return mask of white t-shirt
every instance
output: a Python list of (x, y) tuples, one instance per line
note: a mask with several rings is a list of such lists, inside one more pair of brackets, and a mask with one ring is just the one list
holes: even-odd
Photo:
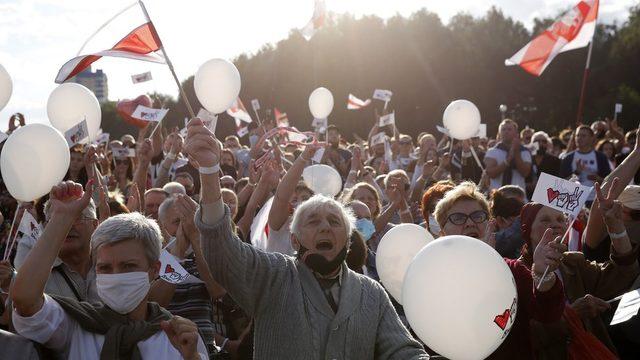
[[(47, 347), (57, 351), (68, 353), (68, 359), (99, 359), (104, 341), (104, 335), (87, 332), (74, 320), (69, 316), (55, 300), (45, 294), (43, 307), (31, 317), (22, 317), (14, 310), (13, 315), (13, 322), (18, 334), (39, 343), (43, 344)], [(165, 360), (183, 359), (181, 354), (171, 343), (165, 332), (161, 330), (149, 338), (137, 344), (142, 359)], [(208, 354), (203, 341), (199, 336), (197, 350), (201, 359), (208, 359)]]
[[(587, 153), (582, 153), (576, 150), (574, 154), (573, 160), (571, 165), (572, 167), (572, 172), (576, 172), (578, 161), (581, 161), (584, 169), (578, 176), (578, 180), (583, 186), (587, 186), (591, 187), (594, 186), (594, 180), (587, 179), (591, 175), (597, 175), (598, 171), (598, 166), (597, 161), (596, 152), (593, 150)], [(591, 192), (586, 201), (593, 201), (595, 196), (594, 192)]]
[[(488, 150), (485, 156), (485, 159), (490, 158), (495, 160), (499, 164), (503, 163), (506, 160), (508, 153), (496, 147), (493, 147)], [(524, 190), (526, 186), (525, 178), (519, 173), (515, 167), (515, 162), (514, 167), (512, 171), (512, 180), (510, 184), (519, 186)], [(490, 190), (497, 189), (503, 186), (503, 175), (505, 174), (500, 174), (498, 177), (490, 179)], [(520, 152), (521, 159), (525, 162), (531, 164), (532, 160), (531, 153), (525, 149)]]

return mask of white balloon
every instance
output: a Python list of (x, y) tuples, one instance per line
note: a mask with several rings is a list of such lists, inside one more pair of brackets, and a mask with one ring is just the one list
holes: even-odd
[(67, 142), (60, 132), (49, 125), (34, 123), (19, 128), (12, 133), (5, 143), (0, 156), (0, 165), (3, 179), (10, 194), (19, 201), (27, 202), (35, 200), (50, 192), (52, 187), (63, 180), (69, 167), (70, 159), (70, 154)]
[(13, 85), (12, 80), (9, 74), (5, 68), (0, 63), (0, 111), (4, 108), (8, 102), (12, 94)]
[(376, 269), (383, 285), (400, 304), (402, 304), (402, 287), (406, 271), (416, 254), (425, 246), (430, 242), (434, 240), (433, 236), (423, 227), (413, 224), (406, 223), (394, 227), (385, 234), (381, 240), (377, 249), (376, 256)]
[(316, 194), (320, 194), (332, 197), (336, 196), (342, 189), (342, 179), (339, 173), (333, 167), (322, 164), (317, 164), (305, 168), (303, 172), (303, 180), (307, 187), (308, 187)]
[(101, 124), (101, 110), (99, 102), (92, 91), (82, 85), (74, 83), (63, 83), (53, 90), (50, 95), (47, 102), (47, 114), (52, 125), (63, 134), (68, 130), (79, 123), (86, 118), (87, 126), (89, 134), (89, 141), (95, 140)]
[(478, 108), (471, 102), (467, 100), (455, 100), (448, 105), (443, 114), (443, 124), (449, 131), (451, 136), (456, 139), (461, 140), (469, 139), (473, 137), (477, 136), (479, 127), (481, 122), (481, 117)]
[(417, 254), (406, 273), (403, 289), (404, 310), (411, 327), (427, 346), (447, 358), (459, 360), (472, 359), (484, 359), (496, 350), (511, 330), (517, 313), (517, 294), (514, 277), (503, 259), (493, 248), (481, 241), (470, 237), (453, 235), (440, 238), (428, 244)]
[(334, 104), (334, 99), (332, 93), (327, 89), (323, 87), (319, 87), (312, 92), (309, 97), (309, 109), (312, 114), (316, 119), (320, 119), (327, 118), (332, 111)]
[(198, 99), (205, 109), (212, 113), (217, 114), (221, 113), (229, 109), (238, 96), (241, 88), (241, 78), (239, 72), (234, 64), (224, 59), (211, 59), (200, 66), (194, 77), (194, 89)]

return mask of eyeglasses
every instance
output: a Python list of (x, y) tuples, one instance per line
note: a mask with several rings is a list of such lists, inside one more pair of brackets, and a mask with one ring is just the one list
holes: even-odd
[(488, 213), (482, 210), (478, 210), (468, 215), (463, 213), (454, 213), (448, 216), (448, 220), (455, 225), (462, 225), (466, 223), (469, 218), (475, 223), (478, 224), (485, 222), (488, 218)]

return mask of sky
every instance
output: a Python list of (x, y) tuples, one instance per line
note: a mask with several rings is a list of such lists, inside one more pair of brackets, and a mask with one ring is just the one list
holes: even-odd
[[(134, 0), (0, 0), (0, 62), (13, 78), (13, 94), (8, 104), (0, 113), (0, 130), (6, 130), (9, 116), (18, 111), (24, 114), (28, 122), (47, 122), (46, 105), (49, 94), (56, 86), (54, 79), (60, 67), (76, 55), (85, 41), (104, 23)], [(180, 1), (146, 0), (145, 4), (181, 81), (195, 73), (201, 64), (212, 58), (232, 59), (242, 53), (254, 53), (264, 44), (277, 42), (287, 37), (290, 30), (303, 27), (311, 18), (313, 11), (313, 0), (184, 0)], [(552, 17), (574, 5), (577, 0), (326, 0), (327, 11), (338, 13), (350, 13), (356, 16), (371, 15), (388, 18), (398, 14), (406, 16), (422, 8), (437, 13), (445, 24), (454, 15), (463, 11), (481, 17), (492, 5), (500, 8), (507, 15), (519, 20), (530, 30), (535, 17)], [(167, 66), (123, 59), (104, 58), (93, 64), (95, 69), (102, 69), (108, 75), (109, 100), (133, 98), (141, 94), (155, 91), (176, 96), (178, 91)], [(85, 47), (82, 54), (108, 49), (131, 30), (145, 21), (139, 6), (134, 6), (101, 30)], [(629, 8), (638, 0), (601, 0), (599, 22), (626, 22)], [(154, 80), (144, 83), (132, 85), (131, 75), (151, 71)]]

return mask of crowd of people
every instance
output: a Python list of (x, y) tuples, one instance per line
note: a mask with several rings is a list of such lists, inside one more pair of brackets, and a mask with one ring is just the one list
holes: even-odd
[[(0, 263), (0, 358), (141, 359), (421, 359), (440, 356), (413, 333), (400, 304), (384, 289), (376, 270), (376, 250), (387, 231), (402, 223), (420, 224), (434, 236), (465, 235), (486, 243), (502, 256), (514, 276), (518, 297), (518, 311), (512, 330), (490, 359), (637, 359), (640, 355), (640, 335), (637, 318), (615, 326), (608, 326), (617, 302), (608, 301), (640, 286), (640, 148), (637, 129), (622, 130), (615, 121), (598, 121), (563, 130), (555, 136), (504, 118), (495, 137), (456, 141), (443, 134), (404, 134), (394, 125), (380, 127), (377, 115), (367, 137), (349, 142), (335, 124), (318, 130), (303, 141), (293, 141), (288, 127), (278, 130), (274, 118), (251, 124), (247, 147), (235, 134), (219, 140), (199, 118), (191, 119), (186, 128), (152, 131), (153, 125), (109, 142), (72, 146), (68, 174), (47, 196), (30, 203), (18, 203), (1, 183), (2, 247), (9, 256)], [(576, 221), (569, 222), (565, 214), (530, 200), (542, 172), (595, 188)], [(303, 179), (304, 169), (316, 162), (333, 167), (342, 179), (342, 190), (334, 197), (318, 194)], [(162, 252), (166, 250), (191, 276), (177, 284), (160, 277)], [(10, 231), (13, 218), (22, 219), (27, 212), (42, 228)], [(9, 133), (25, 123), (22, 116), (11, 119)], [(558, 242), (571, 226), (577, 240)], [(265, 211), (268, 223), (262, 229), (255, 220)], [(259, 246), (252, 239), (264, 235), (267, 241)]]

